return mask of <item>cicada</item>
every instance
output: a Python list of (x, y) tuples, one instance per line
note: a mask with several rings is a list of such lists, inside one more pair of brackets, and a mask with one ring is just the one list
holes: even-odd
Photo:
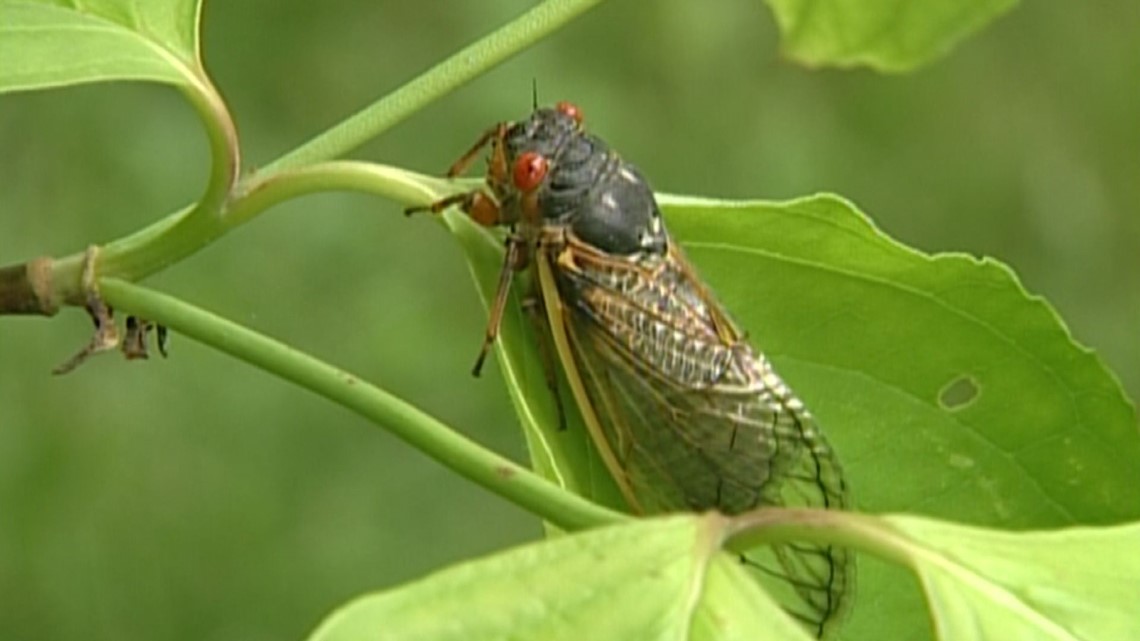
[[(731, 515), (763, 506), (846, 507), (850, 499), (837, 458), (810, 413), (761, 352), (753, 348), (668, 233), (656, 200), (644, 176), (600, 139), (584, 131), (582, 112), (570, 103), (559, 103), (553, 108), (537, 109), (523, 121), (500, 123), (488, 129), (448, 173), (459, 176), (488, 144), (490, 148), (485, 186), (418, 208), (438, 212), (456, 204), (480, 225), (507, 227), (505, 259), (484, 340), (475, 368), (477, 374), (496, 336), (514, 273), (529, 269), (537, 289), (528, 300), (541, 309), (542, 336), (557, 356), (598, 451), (632, 509), (641, 513), (715, 509)], [(849, 552), (829, 545), (796, 543), (746, 555), (746, 561), (782, 584), (786, 609), (822, 637), (844, 605), (853, 569)]]

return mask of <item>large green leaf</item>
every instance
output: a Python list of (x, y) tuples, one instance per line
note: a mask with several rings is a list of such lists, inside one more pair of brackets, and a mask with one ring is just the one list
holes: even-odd
[(199, 0), (108, 0), (64, 1), (0, 0), (0, 92), (36, 89), (110, 80), (145, 80), (182, 85), (195, 83), (200, 66), (198, 48)]
[(849, 66), (864, 65), (883, 71), (906, 71), (948, 53), (953, 46), (1014, 6), (1017, 0), (926, 0), (922, 1), (876, 0), (767, 0), (775, 15), (782, 34), (782, 50), (788, 57), (813, 66)]
[[(310, 641), (497, 639), (594, 639), (598, 641), (640, 639), (751, 641), (756, 639), (807, 641), (808, 635), (767, 597), (735, 558), (718, 550), (729, 535), (756, 534), (771, 526), (784, 527), (821, 518), (815, 515), (758, 511), (732, 519), (713, 514), (643, 519), (550, 540), (457, 566), (399, 588), (358, 598), (330, 616), (310, 637)], [(840, 514), (818, 521), (835, 535), (909, 565), (921, 581), (938, 640), (1030, 639), (1061, 641), (1130, 641), (1140, 635), (1140, 617), (1134, 612), (1136, 585), (1140, 578), (1140, 522), (1124, 526), (1013, 533), (965, 526), (916, 517)], [(882, 632), (868, 635), (848, 634), (843, 638), (911, 638), (915, 635)], [(890, 629), (889, 621), (881, 621), (880, 631)]]
[(726, 521), (721, 516), (711, 515), (635, 521), (534, 544), (449, 569), (399, 589), (361, 597), (330, 616), (312, 635), (309, 641), (354, 641), (392, 639), (411, 641), (527, 639), (556, 640), (708, 639), (751, 641), (761, 638), (807, 641), (809, 637), (740, 572), (740, 565), (718, 551)]
[(814, 411), (845, 462), (860, 506), (867, 511), (911, 511), (998, 525), (1050, 527), (1076, 523), (1111, 523), (1140, 517), (1140, 485), (1134, 482), (1140, 447), (1135, 411), (1117, 382), (1093, 353), (1075, 343), (1053, 310), (1041, 299), (1027, 294), (1008, 268), (993, 260), (957, 254), (925, 255), (892, 241), (846, 201), (832, 196), (818, 196), (781, 203), (736, 203), (663, 197), (670, 229), (709, 284)]
[(913, 517), (891, 516), (883, 519), (910, 541), (900, 546), (918, 574), (929, 601), (938, 638), (957, 641), (996, 639), (1031, 639), (1045, 641), (1129, 641), (1140, 638), (1140, 616), (1136, 604), (1140, 575), (1140, 523), (1107, 528), (1072, 528), (1048, 532), (1011, 533), (962, 526)]
[[(1093, 354), (1075, 344), (1054, 312), (1041, 300), (1026, 293), (1006, 266), (961, 255), (924, 255), (890, 240), (848, 203), (828, 195), (781, 203), (712, 201), (662, 196), (670, 231), (731, 312), (816, 414), (842, 460), (859, 508), (869, 511), (904, 511), (1002, 527), (1054, 527), (1078, 523), (1107, 523), (1140, 518), (1140, 486), (1134, 482), (1140, 449), (1135, 413), (1116, 381)], [(531, 410), (550, 404), (532, 334), (515, 306), (504, 326), (498, 353), (530, 439), (540, 439), (542, 457), (566, 487), (590, 496), (594, 479), (605, 470), (585, 444), (588, 437), (576, 420), (559, 432), (550, 414)], [(855, 608), (843, 631), (855, 639), (888, 633), (895, 638), (924, 638), (929, 628), (919, 594), (902, 570), (871, 561), (860, 564)], [(499, 268), (500, 242), (455, 215), (448, 219), (464, 241), (475, 274), (484, 291), (492, 290)], [(586, 452), (580, 457), (565, 455), (566, 449)], [(530, 372), (523, 380), (509, 372)]]
[[(888, 239), (849, 203), (830, 195), (779, 203), (737, 203), (663, 198), (670, 227), (709, 284), (813, 411), (841, 457), (859, 509), (872, 512), (903, 511), (1001, 527), (1053, 527), (1082, 523), (1110, 523), (1140, 518), (1140, 484), (1135, 483), (1140, 444), (1134, 409), (1097, 357), (1074, 342), (1052, 309), (1043, 301), (1026, 293), (1009, 269), (993, 260), (957, 255), (924, 255)], [(921, 638), (928, 625), (918, 594), (902, 572), (879, 563), (862, 563), (853, 615), (845, 629), (855, 639), (888, 632), (896, 638)]]

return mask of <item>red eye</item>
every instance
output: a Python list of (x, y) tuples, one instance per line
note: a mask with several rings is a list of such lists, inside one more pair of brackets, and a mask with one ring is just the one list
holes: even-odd
[(532, 191), (540, 184), (547, 174), (548, 166), (546, 158), (535, 152), (525, 152), (516, 159), (513, 168), (513, 182), (515, 187), (524, 192)]
[(584, 117), (582, 112), (577, 105), (566, 101), (563, 101), (556, 104), (556, 110), (571, 118), (581, 125)]

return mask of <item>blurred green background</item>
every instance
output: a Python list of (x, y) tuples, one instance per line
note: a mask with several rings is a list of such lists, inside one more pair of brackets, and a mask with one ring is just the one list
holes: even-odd
[[(853, 199), (889, 234), (920, 249), (996, 256), (1014, 267), (1029, 290), (1051, 300), (1081, 342), (1096, 349), (1135, 399), (1140, 388), (1140, 44), (1133, 30), (1140, 8), (1135, 2), (1024, 5), (932, 66), (911, 76), (804, 70), (779, 59), (773, 20), (759, 2), (614, 1), (367, 145), (354, 156), (434, 173), (444, 170), (488, 124), (528, 112), (533, 78), (544, 102), (571, 98), (583, 107), (591, 127), (641, 167), (658, 190), (711, 196), (785, 198), (829, 190)], [(59, 379), (48, 373), (88, 339), (89, 321), (73, 309), (49, 323), (37, 318), (0, 318), (0, 639), (260, 640), (301, 638), (332, 608), (360, 592), (395, 585), (460, 560), (535, 538), (539, 522), (345, 411), (175, 335), (170, 360), (138, 364), (107, 357)], [(479, 381), (467, 375), (485, 322), (457, 245), (428, 219), (404, 219), (397, 205), (361, 195), (333, 194), (290, 202), (148, 283), (302, 348), (386, 387), (499, 451), (525, 458), (512, 411), (493, 365)], [(194, 199), (206, 179), (206, 144), (191, 110), (174, 90), (157, 85), (117, 84), (0, 97), (0, 264), (71, 252), (121, 236)], [(245, 1), (207, 3), (203, 39), (206, 63), (239, 122), (247, 168), (266, 163), (526, 9), (531, 2)]]

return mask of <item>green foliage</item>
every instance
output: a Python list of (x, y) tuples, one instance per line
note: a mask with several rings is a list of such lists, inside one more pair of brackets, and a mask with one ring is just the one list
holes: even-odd
[(198, 64), (198, 19), (199, 3), (195, 0), (126, 3), (116, 0), (100, 0), (77, 3), (22, 0), (0, 0), (0, 56), (5, 62), (0, 68), (0, 91), (14, 91), (64, 86), (81, 83), (120, 80), (146, 80), (181, 85), (193, 83)]
[[(1009, 268), (992, 259), (979, 260), (960, 254), (925, 255), (888, 238), (849, 202), (827, 195), (779, 203), (739, 203), (665, 198), (671, 228), (717, 292), (736, 303), (730, 308), (814, 410), (843, 453), (862, 508), (874, 511), (921, 509), (944, 517), (1003, 526), (1049, 527), (1077, 523), (1109, 523), (1140, 517), (1140, 487), (1131, 482), (1140, 451), (1135, 412), (1116, 381), (1094, 354), (1075, 344), (1054, 311), (1042, 299), (1027, 294)], [(951, 385), (969, 379), (974, 393), (957, 405), (947, 405), (941, 397)], [(891, 478), (913, 479), (906, 487), (892, 487)], [(988, 499), (968, 503), (968, 496)]]
[[(611, 508), (622, 504), (571, 408), (569, 429), (559, 431), (527, 318), (514, 304), (496, 353), (527, 439), (534, 469), (556, 487), (458, 435), (386, 391), (240, 326), (131, 283), (191, 255), (277, 203), (320, 191), (351, 189), (415, 205), (470, 186), (364, 162), (332, 161), (550, 33), (595, 4), (594, 0), (547, 1), (259, 171), (240, 176), (238, 141), (230, 112), (201, 66), (198, 39), (199, 3), (192, 0), (64, 2), (0, 1), (0, 93), (114, 80), (145, 80), (181, 87), (208, 131), (213, 170), (200, 202), (103, 246), (97, 275), (105, 298), (123, 313), (140, 314), (333, 401), (396, 433), (455, 471), (568, 530), (623, 521), (605, 528), (553, 538), (349, 604), (316, 631), (313, 639), (341, 641), (391, 632), (394, 638), (803, 638), (720, 546), (733, 536), (831, 541), (908, 566), (920, 577), (939, 638), (1084, 638), (1117, 641), (1137, 636), (1128, 589), (1140, 574), (1129, 550), (1140, 544), (1136, 526), (1010, 533), (907, 517), (827, 514), (804, 521), (778, 511), (730, 519), (693, 516), (630, 522), (577, 498), (577, 493)], [(783, 202), (721, 201), (662, 196), (670, 229), (713, 288), (814, 410), (844, 461), (861, 510), (906, 511), (1000, 528), (1049, 528), (1140, 519), (1140, 492), (1131, 482), (1140, 452), (1134, 409), (1100, 361), (1075, 343), (1048, 304), (1027, 294), (1007, 266), (960, 255), (925, 255), (887, 238), (849, 203), (828, 195)], [(806, 63), (902, 71), (930, 61), (1013, 5), (1010, 1), (915, 5), (772, 2), (789, 56)], [(863, 563), (856, 607), (844, 633), (851, 638), (916, 638), (928, 628), (911, 584), (871, 563)], [(498, 239), (453, 212), (444, 219), (465, 250), (484, 301), (494, 289), (501, 256)], [(74, 304), (80, 299), (81, 253), (50, 261), (51, 301)]]
[[(925, 255), (887, 238), (850, 204), (828, 195), (781, 203), (718, 203), (679, 199), (667, 208), (672, 229), (715, 290), (729, 302), (734, 313), (815, 413), (841, 457), (859, 509), (873, 512), (908, 511), (994, 527), (1040, 528), (1089, 523), (1105, 524), (1140, 518), (1140, 488), (1133, 481), (1140, 448), (1135, 412), (1114, 378), (1088, 350), (1075, 344), (1054, 312), (1040, 299), (1027, 294), (1007, 267), (991, 259), (980, 261), (964, 255)], [(872, 567), (860, 571), (858, 590), (866, 597), (857, 603), (846, 630), (855, 638), (868, 638), (885, 630), (905, 639), (921, 635), (927, 626), (914, 591), (896, 576)], [(955, 381), (971, 380), (975, 393), (961, 405), (947, 406), (940, 397)]]
[[(648, 519), (567, 536), (454, 567), (400, 589), (361, 597), (328, 617), (309, 641), (352, 641), (358, 639), (643, 639), (805, 639), (809, 638), (747, 576), (730, 555), (716, 554), (721, 539), (740, 533), (739, 524), (715, 515)], [(839, 529), (852, 541), (907, 563), (915, 571), (930, 602), (937, 638), (963, 640), (1028, 638), (1044, 640), (1129, 639), (1140, 633), (1140, 620), (1131, 609), (1140, 565), (1132, 551), (1140, 544), (1140, 525), (1011, 534), (906, 516), (846, 518)]]
[(1140, 620), (1134, 608), (1136, 580), (1140, 567), (1135, 551), (1140, 544), (1140, 524), (1100, 528), (1074, 528), (1052, 532), (1012, 533), (955, 525), (907, 516), (894, 516), (884, 519), (910, 540), (903, 552), (918, 575), (930, 606), (937, 638), (967, 641), (987, 639), (1128, 639), (1140, 636)]
[(554, 539), (452, 568), (400, 589), (360, 598), (329, 617), (309, 641), (350, 641), (358, 639), (455, 640), (528, 639), (735, 639), (778, 638), (807, 641), (808, 637), (754, 583), (740, 576), (740, 567), (718, 550), (725, 524), (723, 518), (686, 516), (642, 521)]
[(782, 50), (790, 58), (810, 65), (850, 67), (863, 65), (882, 71), (908, 71), (946, 54), (958, 43), (1016, 5), (1016, 0), (925, 0), (920, 3), (889, 0), (768, 0), (783, 33)]

